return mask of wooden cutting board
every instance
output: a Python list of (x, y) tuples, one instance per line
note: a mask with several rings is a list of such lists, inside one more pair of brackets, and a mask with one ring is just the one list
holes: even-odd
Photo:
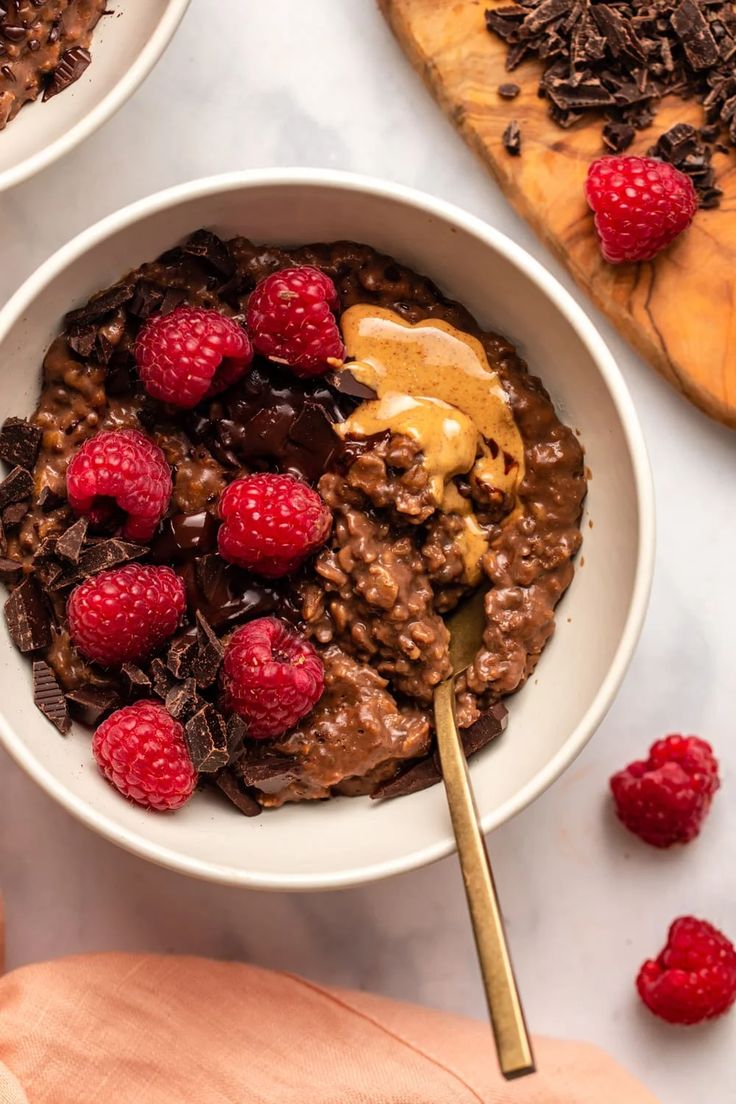
[[(601, 260), (583, 190), (588, 163), (603, 152), (598, 121), (564, 131), (553, 123), (537, 93), (540, 63), (527, 61), (510, 76), (505, 69), (506, 44), (485, 30), (484, 10), (493, 4), (475, 0), (378, 0), (403, 49), (456, 126), (486, 164), (512, 203), (628, 340), (672, 385), (713, 418), (736, 428), (736, 155), (715, 155), (714, 162), (724, 194), (720, 209), (699, 212), (688, 233), (655, 261), (639, 265), (611, 266)], [(639, 134), (629, 152), (645, 153), (661, 133), (680, 120), (702, 126), (702, 108), (672, 98), (661, 105), (652, 128)], [(501, 135), (510, 120), (518, 121), (522, 134), (523, 156), (513, 158), (504, 150)], [(497, 95), (498, 85), (511, 79), (522, 86), (521, 94), (511, 102)]]

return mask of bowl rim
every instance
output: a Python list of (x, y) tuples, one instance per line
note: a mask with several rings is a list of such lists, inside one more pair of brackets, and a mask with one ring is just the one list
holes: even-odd
[[(597, 729), (613, 701), (631, 659), (644, 622), (653, 577), (655, 544), (655, 516), (652, 474), (642, 431), (627, 385), (609, 349), (582, 308), (547, 269), (505, 234), (455, 205), (411, 187), (362, 175), (327, 169), (278, 168), (232, 172), (180, 184), (134, 202), (95, 223), (58, 250), (29, 277), (0, 311), (0, 345), (29, 306), (61, 272), (89, 250), (142, 218), (160, 213), (182, 202), (254, 187), (276, 188), (309, 185), (366, 193), (408, 205), (478, 237), (539, 286), (572, 326), (588, 350), (606, 384), (619, 417), (632, 463), (639, 523), (635, 581), (625, 625), (609, 669), (587, 711), (559, 751), (512, 798), (480, 818), (483, 832), (491, 831), (521, 811), (548, 788), (577, 757)], [(46, 792), (83, 823), (122, 848), (162, 866), (204, 880), (256, 889), (306, 891), (345, 888), (407, 872), (444, 858), (456, 849), (449, 821), (441, 839), (399, 857), (330, 874), (263, 874), (184, 855), (149, 840), (141, 833), (121, 826), (115, 819), (79, 798), (38, 761), (0, 712), (0, 740), (11, 756)]]
[[(156, 30), (146, 41), (133, 63), (109, 91), (84, 117), (37, 153), (25, 158), (12, 167), (0, 172), (0, 194), (27, 180), (65, 155), (90, 136), (118, 111), (154, 68), (171, 40), (190, 4), (190, 0), (166, 0), (166, 5)], [(23, 110), (13, 122), (22, 125)]]

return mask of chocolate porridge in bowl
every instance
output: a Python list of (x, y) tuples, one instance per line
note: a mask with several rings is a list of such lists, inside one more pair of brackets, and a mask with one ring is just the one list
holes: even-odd
[(366, 245), (343, 242), (280, 249), (201, 231), (73, 310), (45, 356), (40, 401), (30, 420), (9, 418), (0, 433), (0, 455), (12, 468), (0, 487), (4, 542), (2, 573), (11, 590), (4, 612), (13, 641), (31, 659), (34, 700), (64, 735), (75, 720), (95, 731), (92, 750), (104, 775), (128, 797), (154, 809), (177, 809), (203, 783), (213, 786), (247, 816), (291, 802), (358, 794), (384, 799), (421, 790), (439, 780), (432, 730), (432, 691), (450, 673), (445, 616), (479, 587), (486, 590), (486, 631), (476, 660), (456, 684), (457, 714), (467, 754), (472, 755), (506, 728), (505, 698), (527, 681), (554, 629), (555, 607), (572, 580), (586, 486), (581, 446), (508, 340), (482, 330), (461, 304), (447, 300), (433, 283)]

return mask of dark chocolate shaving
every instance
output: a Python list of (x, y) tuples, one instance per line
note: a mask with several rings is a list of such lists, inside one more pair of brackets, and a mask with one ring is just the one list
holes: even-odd
[(69, 691), (65, 695), (68, 708), (73, 718), (88, 727), (93, 728), (108, 714), (118, 707), (120, 700), (115, 690), (106, 688), (85, 687)]
[(50, 512), (62, 505), (66, 500), (49, 486), (46, 485), (40, 491), (37, 501), (37, 505), (43, 512)]
[(185, 725), (185, 740), (195, 769), (201, 773), (216, 773), (226, 766), (229, 758), (227, 732), (227, 727), (224, 717), (210, 704), (204, 704)]
[(192, 674), (193, 663), (198, 651), (198, 641), (196, 632), (188, 631), (173, 641), (169, 647), (166, 661), (166, 665), (176, 679), (185, 679)]
[(83, 578), (91, 576), (108, 569), (140, 558), (148, 551), (144, 546), (118, 539), (112, 538), (90, 545), (80, 554), (77, 567), (79, 576)]
[(162, 700), (166, 699), (170, 691), (175, 684), (175, 678), (160, 657), (153, 659), (149, 667), (149, 671), (152, 687), (155, 694), (159, 696)]
[(508, 124), (503, 133), (502, 140), (505, 149), (508, 154), (512, 156), (518, 156), (521, 152), (521, 132), (518, 122), (513, 121)]
[[(506, 66), (511, 72), (523, 58), (536, 57), (543, 63), (538, 93), (548, 101), (550, 116), (563, 128), (592, 116), (604, 116), (603, 143), (616, 154), (630, 147), (635, 132), (651, 125), (659, 101), (671, 94), (698, 101), (704, 105), (706, 126), (712, 129), (700, 135), (701, 142), (713, 143), (722, 132), (736, 146), (736, 9), (727, 0), (543, 0), (525, 0), (486, 11), (487, 30), (503, 39), (508, 48)], [(721, 193), (709, 179), (711, 149), (701, 150), (689, 172), (704, 207), (717, 205)]]
[(33, 479), (29, 471), (22, 467), (16, 465), (0, 484), (0, 510), (26, 499), (31, 495), (33, 488)]
[(235, 274), (236, 263), (226, 243), (211, 232), (205, 229), (200, 229), (191, 235), (182, 248), (183, 253), (195, 257), (225, 281)]
[(23, 572), (22, 565), (14, 560), (0, 557), (0, 581), (6, 585), (11, 586), (18, 582)]
[(502, 98), (511, 100), (517, 97), (521, 90), (519, 85), (513, 82), (505, 82), (498, 86), (498, 93)]
[(18, 526), (24, 519), (28, 513), (30, 508), (30, 499), (26, 499), (8, 506), (2, 510), (2, 523), (5, 529), (11, 529)]
[(176, 719), (180, 721), (186, 721), (199, 709), (205, 704), (198, 694), (196, 682), (193, 678), (187, 678), (184, 682), (173, 685), (166, 696), (165, 703), (167, 711)]
[(131, 698), (136, 698), (148, 694), (151, 689), (151, 681), (146, 672), (137, 666), (132, 664), (124, 664), (121, 668), (121, 673), (123, 684), (127, 694)]
[(73, 565), (78, 565), (80, 558), (80, 554), (86, 538), (88, 523), (87, 518), (81, 517), (55, 540), (55, 555), (67, 561)]
[(76, 332), (92, 323), (100, 322), (108, 315), (131, 299), (134, 293), (135, 285), (131, 283), (120, 283), (96, 295), (84, 306), (68, 313), (65, 319), (66, 328)]
[(75, 46), (65, 52), (61, 57), (44, 90), (43, 100), (46, 101), (66, 89), (80, 78), (91, 62), (91, 55), (85, 47)]
[(215, 778), (216, 784), (227, 798), (246, 816), (250, 817), (259, 816), (263, 808), (247, 790), (237, 777), (232, 774), (228, 769)]
[(5, 420), (0, 431), (0, 459), (12, 466), (17, 466), (32, 471), (35, 465), (42, 440), (42, 429), (23, 419), (11, 417)]
[(198, 687), (205, 688), (213, 684), (217, 678), (224, 653), (223, 648), (209, 623), (199, 610), (196, 612), (197, 634), (197, 654), (192, 664), (192, 673)]
[(34, 702), (38, 708), (62, 735), (66, 735), (72, 726), (64, 694), (53, 670), (44, 660), (34, 660), (32, 666), (33, 694)]
[(4, 612), (10, 636), (18, 649), (24, 653), (38, 651), (51, 645), (51, 626), (50, 617), (38, 585), (32, 575), (27, 577), (14, 589), (5, 603)]

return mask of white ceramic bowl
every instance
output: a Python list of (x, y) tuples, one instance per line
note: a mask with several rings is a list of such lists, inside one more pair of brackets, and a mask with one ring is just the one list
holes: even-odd
[[(65, 312), (202, 225), (224, 235), (243, 234), (261, 242), (288, 244), (345, 238), (369, 243), (435, 279), (446, 293), (461, 300), (485, 324), (512, 338), (549, 389), (563, 418), (580, 430), (592, 474), (584, 524), (584, 561), (559, 609), (558, 629), (529, 684), (509, 701), (510, 721), (506, 734), (474, 759), (471, 768), (484, 830), (492, 829), (523, 808), (549, 786), (582, 749), (609, 707), (632, 653), (645, 613), (653, 562), (653, 504), (647, 456), (632, 402), (612, 357), (586, 316), (549, 273), (511, 241), (481, 221), (437, 199), (394, 185), (328, 171), (271, 170), (231, 175), (180, 186), (130, 206), (81, 234), (36, 271), (0, 314), (0, 414), (30, 414), (37, 399), (41, 359)], [(212, 880), (266, 888), (311, 889), (343, 886), (395, 874), (447, 855), (454, 845), (442, 787), (384, 803), (355, 798), (286, 807), (250, 821), (213, 794), (201, 795), (172, 817), (148, 813), (124, 801), (97, 773), (85, 733), (61, 739), (32, 704), (29, 663), (11, 646), (4, 623), (0, 629), (0, 735), (7, 749), (39, 784), (90, 827), (132, 851), (172, 868)]]
[(91, 47), (92, 63), (78, 81), (63, 92), (45, 103), (38, 100), (25, 106), (0, 134), (0, 193), (28, 178), (68, 152), (97, 129), (130, 97), (154, 66), (168, 44), (188, 6), (190, 0), (111, 0), (112, 15), (103, 16), (95, 29)]

